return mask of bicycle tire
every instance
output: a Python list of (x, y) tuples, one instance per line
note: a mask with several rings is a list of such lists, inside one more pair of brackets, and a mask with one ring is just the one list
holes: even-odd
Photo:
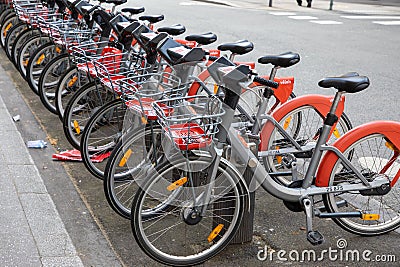
[(43, 70), (40, 76), (38, 86), (38, 93), (43, 104), (48, 110), (54, 114), (57, 114), (57, 109), (55, 103), (56, 94), (57, 86), (61, 78), (65, 72), (69, 69), (70, 65), (69, 54), (61, 54), (50, 61)]
[(66, 107), (63, 118), (63, 128), (65, 136), (71, 145), (76, 149), (80, 149), (80, 141), (84, 128), (92, 115), (103, 105), (115, 99), (115, 94), (100, 84), (94, 81), (83, 86), (73, 95)]
[[(137, 190), (144, 170), (151, 168), (158, 161), (162, 161), (163, 157), (162, 147), (154, 144), (150, 141), (153, 139), (160, 141), (163, 133), (161, 127), (155, 126), (152, 130), (148, 127), (131, 131), (122, 136), (112, 152), (105, 168), (103, 186), (106, 198), (111, 208), (119, 215), (129, 220), (131, 216), (131, 210), (133, 198)], [(156, 154), (154, 154), (153, 146), (156, 146)]]
[(35, 94), (39, 96), (39, 81), (41, 74), (46, 66), (52, 59), (58, 55), (56, 47), (53, 42), (47, 42), (36, 49), (36, 50), (29, 58), (28, 64), (26, 68), (26, 79), (30, 87)]
[[(395, 187), (393, 184), (391, 190), (387, 194), (374, 196), (362, 195), (359, 191), (339, 193), (334, 193), (323, 195), (324, 204), (328, 212), (339, 212), (360, 211), (370, 214), (378, 214), (380, 218), (373, 220), (364, 220), (355, 217), (351, 218), (332, 218), (335, 223), (343, 229), (352, 233), (365, 236), (372, 236), (384, 234), (400, 227), (400, 214), (398, 194), (398, 181)], [(350, 144), (340, 145), (335, 142), (335, 146), (346, 156), (350, 153), (352, 154), (351, 161), (352, 165), (356, 167), (360, 173), (370, 181), (377, 175), (384, 175), (391, 183), (396, 174), (400, 169), (400, 164), (397, 160), (384, 171), (384, 167), (388, 166), (388, 162), (395, 159), (395, 152), (398, 158), (398, 148), (391, 147), (387, 145), (388, 140), (385, 135), (375, 130), (361, 134), (357, 133), (356, 140)], [(345, 167), (341, 160), (336, 157), (336, 160), (332, 163), (333, 167), (328, 170), (330, 174), (328, 186), (337, 186), (341, 183), (356, 183), (360, 182), (358, 177), (350, 170)], [(347, 205), (337, 205), (342, 201)]]
[[(131, 225), (133, 234), (139, 246), (149, 256), (160, 263), (175, 266), (189, 266), (202, 263), (219, 253), (229, 244), (239, 227), (245, 207), (245, 190), (241, 180), (234, 171), (222, 161), (218, 168), (218, 177), (212, 194), (217, 194), (221, 191), (223, 195), (219, 198), (218, 194), (212, 205), (207, 205), (212, 215), (203, 217), (200, 223), (190, 225), (183, 220), (183, 214), (190, 212), (192, 200), (184, 201), (185, 193), (183, 186), (171, 191), (167, 191), (167, 185), (171, 183), (168, 172), (180, 179), (179, 170), (187, 162), (184, 158), (176, 161), (167, 162), (155, 171), (153, 176), (147, 176), (148, 180), (147, 184), (139, 188), (133, 201)], [(168, 202), (170, 209), (163, 213), (151, 214), (152, 209), (143, 209), (148, 192), (152, 192), (148, 204), (154, 206), (159, 202), (164, 205)], [(193, 167), (195, 163), (204, 168), (210, 164), (210, 160), (202, 157), (191, 156), (188, 161)], [(152, 240), (149, 231), (154, 228), (156, 235), (159, 230), (161, 234)], [(165, 179), (160, 186), (154, 186), (160, 179)], [(228, 216), (221, 211), (228, 211), (224, 208), (232, 209)], [(171, 200), (167, 194), (175, 194)], [(179, 195), (174, 192), (176, 189), (181, 191)], [(174, 227), (175, 220), (179, 228)], [(217, 231), (222, 224), (221, 232)], [(219, 178), (223, 175), (223, 183)], [(220, 200), (226, 204), (221, 206)], [(211, 235), (215, 230), (217, 235)], [(172, 234), (167, 232), (172, 229)], [(199, 175), (203, 172), (195, 172)], [(178, 244), (182, 238), (182, 244)], [(174, 173), (177, 168), (178, 172)], [(229, 208), (228, 204), (232, 204)]]
[(85, 73), (79, 72), (75, 66), (71, 66), (61, 77), (56, 89), (55, 94), (55, 105), (57, 112), (59, 118), (62, 123), (64, 116), (65, 109), (68, 103), (73, 96), (75, 92), (79, 90), (79, 89), (89, 82), (88, 78)]
[(13, 45), (19, 34), (23, 32), (28, 27), (26, 23), (24, 22), (19, 22), (19, 23), (13, 26), (7, 33), (7, 35), (5, 41), (5, 45), (4, 49), (8, 58), (11, 60), (12, 60), (11, 53)]

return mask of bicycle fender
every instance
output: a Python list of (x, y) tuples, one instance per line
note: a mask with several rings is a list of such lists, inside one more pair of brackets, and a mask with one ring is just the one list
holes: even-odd
[[(356, 141), (371, 134), (381, 134), (385, 136), (395, 147), (394, 149), (400, 149), (400, 122), (390, 121), (374, 121), (359, 126), (353, 129), (346, 133), (332, 145), (338, 149), (342, 152)], [(328, 151), (323, 158), (318, 169), (315, 185), (319, 187), (325, 187), (329, 185), (329, 178), (332, 170), (338, 158), (338, 156), (333, 151)], [(400, 169), (396, 176), (397, 177), (400, 173)]]

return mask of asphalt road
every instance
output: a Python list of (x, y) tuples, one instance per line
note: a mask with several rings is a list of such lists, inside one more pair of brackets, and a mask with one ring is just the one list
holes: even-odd
[[(400, 94), (397, 88), (400, 55), (398, 51), (398, 44), (400, 40), (400, 26), (385, 26), (372, 23), (375, 19), (352, 19), (341, 17), (355, 15), (350, 13), (331, 12), (324, 10), (316, 10), (303, 8), (294, 15), (313, 17), (309, 19), (293, 19), (288, 16), (271, 15), (268, 11), (233, 8), (192, 1), (151, 1), (132, 1), (132, 4), (146, 6), (146, 13), (165, 14), (165, 20), (159, 25), (170, 25), (176, 23), (181, 23), (186, 26), (188, 34), (212, 31), (218, 35), (218, 43), (247, 39), (255, 43), (255, 48), (253, 52), (237, 58), (239, 60), (255, 60), (261, 56), (269, 54), (277, 54), (289, 51), (298, 52), (302, 58), (300, 63), (288, 69), (282, 69), (277, 74), (283, 76), (294, 76), (296, 83), (295, 91), (298, 95), (314, 93), (332, 94), (333, 91), (318, 88), (317, 84), (320, 79), (332, 75), (339, 75), (351, 71), (356, 71), (369, 77), (371, 81), (371, 85), (367, 90), (355, 95), (347, 95), (348, 104), (346, 110), (355, 125), (373, 120), (386, 119), (400, 119), (400, 113), (395, 100)], [(343, 23), (335, 25), (311, 23), (315, 18), (325, 21), (335, 21)], [(258, 65), (259, 73), (269, 73), (269, 66)]]
[[(291, 51), (298, 52), (301, 56), (301, 61), (298, 65), (278, 71), (279, 76), (294, 76), (296, 81), (295, 91), (297, 95), (314, 93), (331, 94), (331, 90), (317, 88), (317, 82), (325, 76), (342, 74), (351, 71), (356, 71), (371, 78), (371, 86), (366, 91), (352, 95), (348, 95), (346, 111), (355, 126), (368, 121), (385, 119), (400, 120), (397, 98), (400, 94), (398, 87), (400, 56), (398, 52), (400, 40), (400, 26), (384, 26), (365, 19), (352, 19), (341, 17), (348, 14), (318, 10), (314, 11), (306, 10), (304, 15), (316, 17), (321, 20), (337, 21), (343, 23), (328, 25), (312, 23), (308, 20), (297, 20), (284, 16), (273, 15), (265, 11), (232, 8), (189, 1), (135, 0), (131, 4), (135, 6), (145, 5), (148, 14), (165, 14), (166, 20), (159, 25), (181, 23), (186, 26), (188, 34), (212, 31), (218, 35), (218, 43), (247, 39), (255, 43), (255, 50), (247, 55), (239, 58), (243, 60), (255, 60), (260, 56)], [(305, 216), (301, 213), (292, 213), (285, 209), (282, 203), (260, 190), (256, 195), (255, 229), (253, 242), (249, 244), (230, 246), (222, 253), (208, 262), (203, 266), (274, 266), (279, 263), (295, 266), (364, 266), (365, 262), (330, 261), (327, 257), (321, 262), (301, 263), (297, 262), (267, 261), (262, 262), (257, 259), (257, 252), (266, 245), (277, 251), (281, 249), (287, 251), (294, 250), (315, 249), (317, 254), (326, 249), (336, 249), (338, 238), (346, 238), (348, 245), (348, 249), (371, 250), (374, 255), (396, 255), (398, 264), (390, 263), (384, 266), (398, 266), (400, 259), (399, 245), (400, 235), (395, 232), (383, 236), (367, 238), (356, 236), (345, 232), (329, 220), (315, 219), (315, 228), (325, 235), (326, 243), (318, 247), (313, 247), (305, 240)], [(159, 266), (142, 253), (132, 237), (129, 222), (114, 214), (108, 206), (104, 197), (101, 182), (92, 177), (79, 163), (64, 163), (64, 167), (71, 177), (94, 218), (107, 237), (113, 248), (125, 266)], [(40, 101), (16, 74), (11, 64), (6, 64), (5, 68), (15, 80), (26, 101), (48, 135), (57, 140), (56, 149), (61, 150), (70, 148), (63, 134), (58, 118), (45, 110), (41, 105)], [(49, 157), (37, 156), (35, 160), (42, 172), (58, 171), (51, 166), (59, 163), (49, 163)], [(85, 232), (75, 232), (70, 235), (75, 243), (85, 238)], [(54, 194), (57, 206), (70, 205), (67, 201)], [(268, 66), (258, 66), (259, 73), (269, 73)], [(94, 245), (90, 256), (102, 255), (102, 251), (97, 251)], [(56, 179), (49, 179), (51, 184), (56, 188), (58, 183)], [(383, 263), (370, 262), (369, 265), (383, 266)], [(3, 52), (0, 59), (5, 62)], [(59, 182), (60, 192), (63, 185)], [(68, 219), (73, 222), (75, 216)], [(70, 214), (64, 214), (65, 219)], [(100, 260), (96, 265), (102, 265)]]

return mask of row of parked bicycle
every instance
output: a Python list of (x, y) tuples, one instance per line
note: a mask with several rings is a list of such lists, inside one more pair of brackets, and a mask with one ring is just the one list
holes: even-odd
[[(1, 43), (7, 55), (48, 110), (60, 117), (66, 137), (74, 148), (79, 149), (83, 162), (92, 175), (102, 180), (107, 201), (115, 212), (131, 221), (133, 235), (145, 253), (159, 262), (174, 266), (184, 266), (202, 263), (220, 252), (231, 242), (254, 202), (250, 196), (259, 185), (283, 202), (291, 212), (306, 212), (307, 240), (315, 245), (323, 243), (323, 235), (312, 228), (313, 217), (330, 218), (342, 228), (356, 234), (370, 236), (386, 233), (400, 227), (398, 184), (400, 173), (400, 123), (391, 121), (372, 122), (353, 129), (349, 119), (344, 113), (345, 93), (360, 92), (369, 86), (368, 78), (352, 72), (339, 77), (328, 77), (319, 82), (319, 87), (336, 89), (334, 96), (310, 95), (296, 97), (293, 91), (294, 77), (276, 77), (277, 70), (290, 67), (300, 62), (300, 55), (291, 52), (260, 57), (257, 63), (273, 65), (269, 75), (258, 75), (255, 70), (255, 63), (235, 61), (235, 57), (253, 51), (253, 44), (246, 40), (221, 44), (215, 49), (204, 48), (216, 42), (217, 36), (211, 32), (189, 35), (182, 39), (175, 37), (185, 32), (185, 27), (179, 24), (156, 28), (156, 24), (164, 19), (164, 15), (140, 15), (145, 9), (128, 7), (115, 11), (118, 5), (124, 4), (127, 0), (102, 0), (93, 4), (83, 0), (2, 0), (0, 11)], [(253, 177), (245, 181), (242, 174), (248, 170)], [(104, 3), (113, 5), (110, 11), (105, 8)], [(221, 57), (222, 51), (231, 55)]]

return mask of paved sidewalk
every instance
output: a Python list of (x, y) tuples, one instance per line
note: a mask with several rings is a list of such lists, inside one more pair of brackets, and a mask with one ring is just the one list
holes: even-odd
[[(84, 266), (68, 234), (52, 200), (18, 130), (15, 125), (0, 95), (0, 204), (0, 258), (1, 266)], [(0, 86), (5, 87), (12, 91), (11, 81), (2, 76)], [(0, 65), (0, 73), (4, 74), (4, 70)]]

